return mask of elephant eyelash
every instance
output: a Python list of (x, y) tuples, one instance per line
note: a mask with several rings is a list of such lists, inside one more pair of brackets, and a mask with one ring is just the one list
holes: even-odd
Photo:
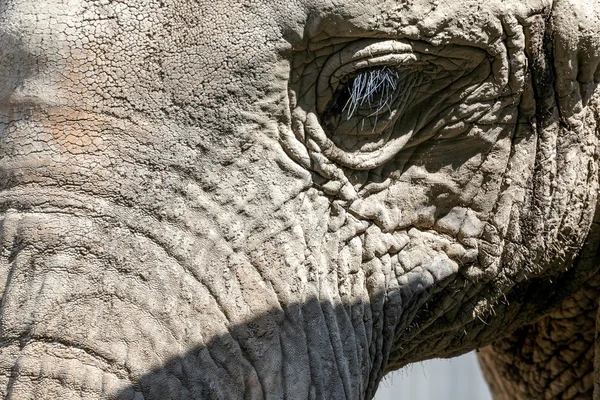
[(347, 116), (346, 119), (349, 120), (354, 116), (359, 108), (366, 106), (370, 109), (376, 108), (368, 117), (376, 115), (385, 108), (390, 108), (396, 90), (398, 86), (399, 76), (399, 72), (387, 67), (365, 70), (360, 72), (345, 85), (344, 89), (346, 100), (341, 112), (346, 112)]

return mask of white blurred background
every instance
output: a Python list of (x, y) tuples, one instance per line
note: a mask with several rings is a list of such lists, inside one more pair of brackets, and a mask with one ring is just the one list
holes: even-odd
[(491, 400), (491, 395), (480, 370), (475, 354), (472, 352), (457, 358), (446, 360), (438, 359), (410, 365), (401, 370), (388, 375), (383, 380), (376, 395), (374, 400)]

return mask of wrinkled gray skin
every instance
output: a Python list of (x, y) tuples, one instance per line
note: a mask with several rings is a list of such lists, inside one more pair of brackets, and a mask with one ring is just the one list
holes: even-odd
[[(370, 399), (385, 373), (421, 359), (454, 356), (477, 348), (496, 399), (579, 399), (600, 397), (600, 361), (594, 361), (598, 297), (598, 148), (600, 101), (600, 2), (596, 0), (343, 0), (1, 0), (0, 11), (0, 399)], [(389, 80), (364, 101), (348, 101), (358, 79), (378, 75)]]

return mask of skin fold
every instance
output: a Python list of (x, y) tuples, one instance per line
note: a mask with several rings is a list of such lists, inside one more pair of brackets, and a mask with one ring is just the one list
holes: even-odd
[(0, 399), (371, 399), (384, 375), (410, 363), (437, 357), (452, 357), (476, 349), (495, 399), (600, 399), (600, 364), (597, 346), (599, 283), (598, 143), (600, 114), (600, 2), (596, 0), (383, 0), (246, 0), (0, 0)]

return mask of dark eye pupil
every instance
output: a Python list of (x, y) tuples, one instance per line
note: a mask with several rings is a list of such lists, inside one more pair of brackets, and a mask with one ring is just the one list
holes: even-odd
[(371, 114), (376, 114), (385, 108), (390, 106), (392, 100), (398, 84), (399, 76), (398, 72), (387, 67), (363, 70), (346, 83), (335, 103), (335, 107), (340, 111), (345, 113), (348, 120), (353, 117), (359, 108), (366, 108), (371, 111)]

